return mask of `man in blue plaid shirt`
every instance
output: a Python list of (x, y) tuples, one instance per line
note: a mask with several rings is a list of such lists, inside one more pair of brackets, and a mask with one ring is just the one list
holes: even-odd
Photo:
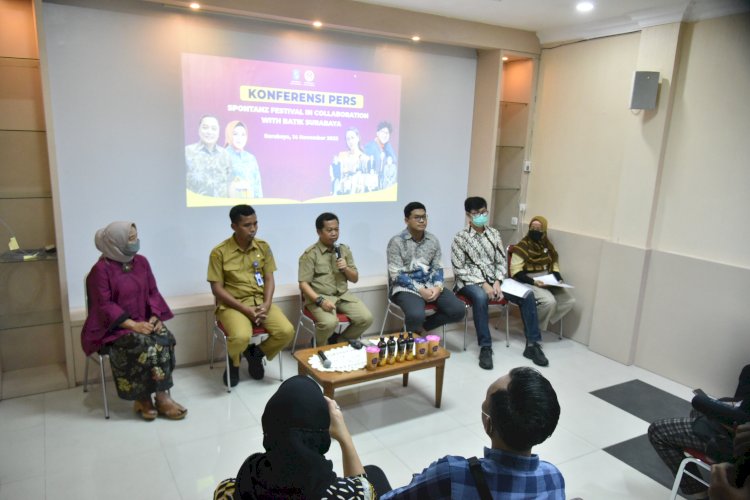
[[(528, 367), (517, 367), (490, 385), (481, 407), (483, 427), (491, 440), (491, 448), (484, 448), (484, 458), (477, 460), (481, 466), (481, 472), (492, 498), (516, 500), (527, 499), (565, 500), (564, 478), (556, 467), (531, 453), (532, 447), (545, 441), (555, 429), (560, 415), (560, 407), (554, 390), (548, 380), (535, 369)], [(434, 462), (419, 474), (415, 474), (410, 484), (385, 494), (381, 499), (482, 499), (468, 459), (456, 456), (447, 456)]]

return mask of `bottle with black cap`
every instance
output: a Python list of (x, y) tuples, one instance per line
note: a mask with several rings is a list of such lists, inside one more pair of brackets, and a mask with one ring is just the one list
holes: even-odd
[(388, 352), (387, 357), (387, 364), (394, 364), (396, 359), (396, 352), (397, 344), (395, 339), (393, 335), (391, 335), (388, 340), (387, 343)]
[(413, 360), (414, 358), (414, 341), (413, 332), (409, 331), (408, 333), (408, 337), (406, 341), (406, 360)]
[(386, 365), (388, 352), (386, 343), (383, 336), (381, 335), (377, 346), (380, 350), (379, 353), (379, 359), (378, 366), (382, 367)]
[(407, 342), (404, 333), (400, 333), (397, 342), (397, 346), (398, 350), (397, 359), (398, 362), (402, 362), (405, 360), (406, 348), (406, 344)]

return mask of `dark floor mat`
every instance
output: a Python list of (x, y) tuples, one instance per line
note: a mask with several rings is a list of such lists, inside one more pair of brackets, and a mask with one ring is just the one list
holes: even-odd
[(691, 409), (691, 403), (637, 379), (590, 392), (591, 394), (617, 407), (650, 423), (662, 418), (681, 417), (688, 417)]
[[(591, 392), (591, 394), (647, 422), (651, 423), (662, 418), (683, 417), (689, 416), (692, 406), (689, 402), (637, 379)], [(674, 477), (670, 470), (661, 460), (649, 441), (645, 434), (608, 447), (604, 451), (671, 490), (674, 481)]]
[(669, 469), (661, 460), (649, 442), (647, 435), (642, 435), (606, 448), (603, 450), (618, 459), (671, 490), (674, 481), (674, 477)]

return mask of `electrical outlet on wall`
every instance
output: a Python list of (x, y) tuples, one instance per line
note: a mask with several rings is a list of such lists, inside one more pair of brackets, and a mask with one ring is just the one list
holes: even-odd
[(519, 203), (519, 210), (521, 213), (525, 213), (526, 209), (526, 205), (525, 203), (521, 203), (520, 205)]
[(529, 160), (525, 160), (523, 166), (523, 171), (527, 173), (529, 173), (531, 170), (532, 162)]
[(511, 217), (511, 226), (516, 227), (518, 224), (518, 217)]

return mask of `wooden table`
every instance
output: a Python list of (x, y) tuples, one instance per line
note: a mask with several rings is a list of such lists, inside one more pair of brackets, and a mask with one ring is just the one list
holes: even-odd
[[(435, 355), (426, 357), (421, 360), (414, 359), (383, 366), (371, 371), (364, 368), (351, 372), (331, 372), (314, 370), (308, 363), (308, 359), (319, 350), (326, 351), (333, 348), (347, 345), (346, 342), (319, 348), (310, 348), (298, 350), (293, 354), (298, 364), (298, 375), (309, 375), (323, 387), (325, 396), (333, 399), (336, 388), (352, 385), (398, 375), (403, 375), (403, 386), (407, 387), (409, 373), (416, 371), (435, 367), (435, 407), (440, 408), (441, 402), (445, 362), (450, 356), (450, 352), (440, 346)], [(362, 342), (367, 346), (368, 342)]]

